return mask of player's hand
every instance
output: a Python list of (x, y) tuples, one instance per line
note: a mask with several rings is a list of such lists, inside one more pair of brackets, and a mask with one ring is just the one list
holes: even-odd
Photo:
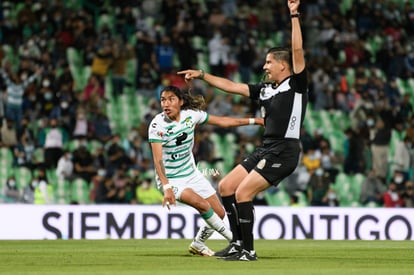
[(300, 3), (300, 0), (288, 0), (288, 7), (290, 11), (291, 14), (294, 14), (298, 12), (298, 8)]
[(164, 193), (164, 198), (162, 204), (163, 208), (165, 206), (167, 206), (168, 210), (170, 210), (171, 205), (176, 205), (176, 200), (174, 195), (172, 189), (166, 189)]
[(184, 79), (186, 83), (187, 83), (193, 80), (194, 79), (200, 78), (201, 74), (202, 73), (198, 70), (183, 70), (185, 71), (180, 71), (176, 73), (179, 75), (184, 75)]

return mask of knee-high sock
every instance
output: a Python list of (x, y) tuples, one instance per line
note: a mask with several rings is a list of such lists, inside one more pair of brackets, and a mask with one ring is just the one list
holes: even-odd
[(238, 211), (235, 196), (233, 193), (233, 195), (222, 197), (223, 207), (224, 205), (229, 222), (230, 228), (233, 234), (233, 236), (232, 241), (235, 242), (239, 240), (241, 240), (241, 236), (239, 224), (238, 219)]
[(213, 234), (215, 230), (208, 225), (203, 225), (198, 231), (194, 239), (194, 241), (203, 243)]
[(254, 250), (253, 237), (254, 212), (254, 209), (253, 202), (249, 201), (251, 202), (246, 202), (238, 203), (239, 222), (240, 224), (241, 233), (243, 244), (243, 248), (247, 250), (247, 251), (251, 251)]
[(226, 227), (222, 219), (214, 212), (212, 208), (210, 208), (210, 210), (204, 213), (201, 213), (202, 218), (205, 220), (208, 225), (219, 233), (230, 242), (232, 239), (232, 232), (228, 229)]

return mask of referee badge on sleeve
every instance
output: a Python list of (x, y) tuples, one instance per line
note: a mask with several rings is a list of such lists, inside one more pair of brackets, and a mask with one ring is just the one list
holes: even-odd
[(263, 169), (266, 163), (266, 159), (263, 159), (259, 161), (257, 165), (258, 170), (259, 169)]

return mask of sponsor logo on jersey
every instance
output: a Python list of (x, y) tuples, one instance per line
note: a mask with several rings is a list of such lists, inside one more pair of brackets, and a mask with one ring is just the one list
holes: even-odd
[(176, 153), (171, 155), (171, 157), (174, 161), (175, 160), (179, 158), (184, 158), (184, 157), (189, 155), (191, 153), (189, 152), (185, 152), (181, 153)]

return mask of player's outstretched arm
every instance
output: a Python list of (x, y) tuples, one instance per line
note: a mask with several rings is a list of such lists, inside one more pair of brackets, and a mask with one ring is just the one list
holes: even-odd
[(228, 127), (232, 127), (250, 125), (260, 125), (264, 126), (264, 122), (263, 118), (239, 118), (229, 117), (219, 116), (209, 115), (209, 120), (208, 118), (207, 124), (209, 124), (225, 128)]

